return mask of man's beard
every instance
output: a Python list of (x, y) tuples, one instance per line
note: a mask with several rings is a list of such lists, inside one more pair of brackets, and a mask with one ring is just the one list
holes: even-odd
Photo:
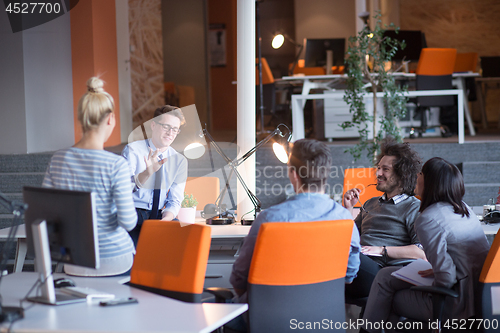
[(397, 182), (392, 179), (389, 180), (384, 178), (385, 179), (381, 179), (385, 182), (382, 184), (377, 184), (376, 187), (377, 190), (386, 193), (391, 193), (396, 190), (399, 186), (398, 182)]

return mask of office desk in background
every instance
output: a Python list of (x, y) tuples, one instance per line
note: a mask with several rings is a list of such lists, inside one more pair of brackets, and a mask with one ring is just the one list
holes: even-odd
[[(114, 294), (117, 298), (134, 297), (138, 299), (138, 304), (104, 307), (100, 306), (96, 303), (81, 303), (59, 306), (46, 305), (24, 302), (23, 307), (28, 308), (25, 312), (25, 318), (13, 323), (12, 332), (156, 332), (192, 332), (207, 333), (213, 331), (247, 310), (248, 304), (188, 303), (161, 296), (117, 283), (124, 277), (87, 278), (71, 277), (79, 287), (88, 287)], [(22, 272), (3, 276), (0, 288), (4, 306), (19, 306), (19, 300), (24, 297), (38, 277), (37, 273)], [(2, 323), (0, 327), (4, 330), (8, 327), (9, 323)], [(62, 274), (55, 274), (56, 277), (66, 276)]]
[[(500, 89), (500, 77), (483, 77), (475, 79), (476, 87), (477, 98), (481, 112), (482, 124), (483, 128), (486, 129), (488, 128), (487, 112), (486, 111), (487, 91), (490, 89)], [(498, 119), (498, 123), (497, 127), (500, 128), (500, 116)], [(498, 110), (499, 115), (500, 114), (500, 110)]]
[[(323, 99), (318, 97), (312, 97), (320, 94), (310, 94), (311, 89), (320, 89), (331, 90), (338, 82), (345, 81), (348, 75), (342, 74), (334, 74), (330, 75), (298, 76), (286, 76), (276, 82), (292, 83), (294, 82), (302, 84), (302, 91), (300, 95), (292, 95), (292, 111), (293, 141), (300, 139), (305, 137), (304, 118), (304, 111), (305, 101), (309, 99)], [(465, 84), (465, 78), (479, 77), (479, 73), (454, 73), (452, 76), (454, 85), (462, 92), (463, 100), (462, 106), (459, 109), (459, 132), (461, 128), (463, 133), (463, 118), (466, 117), (470, 135), (475, 137), (475, 131), (470, 113)], [(398, 79), (415, 80), (417, 74), (411, 73), (402, 73), (399, 72), (391, 74)], [(339, 90), (339, 94), (343, 94), (343, 90)], [(459, 143), (463, 143), (460, 139), (460, 132), (459, 135)], [(421, 96), (419, 95), (409, 95), (412, 96)], [(434, 95), (439, 96), (435, 92)], [(456, 93), (457, 97), (460, 94)], [(326, 99), (328, 96), (324, 96)]]

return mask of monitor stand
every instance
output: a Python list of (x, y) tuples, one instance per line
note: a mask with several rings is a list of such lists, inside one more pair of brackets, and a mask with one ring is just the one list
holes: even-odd
[(34, 245), (36, 269), (40, 274), (40, 278), (41, 288), (40, 286), (41, 295), (27, 298), (29, 301), (39, 303), (51, 305), (62, 305), (82, 302), (86, 302), (86, 297), (78, 297), (55, 292), (52, 270), (52, 265), (50, 253), (47, 228), (47, 224), (45, 220), (37, 220), (32, 225), (32, 232)]

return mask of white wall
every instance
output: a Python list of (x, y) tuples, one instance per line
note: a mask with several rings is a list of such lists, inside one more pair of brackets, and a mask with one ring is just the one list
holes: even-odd
[(294, 0), (295, 10), (295, 34), (297, 42), (303, 42), (304, 38), (347, 38), (356, 34), (356, 25), (353, 19), (355, 15), (355, 1), (335, 0)]
[(202, 123), (207, 120), (209, 83), (208, 82), (208, 66), (206, 40), (207, 23), (206, 18), (206, 2), (198, 0), (162, 0), (162, 19), (164, 70), (164, 77), (166, 82), (173, 82), (178, 85), (194, 86), (195, 94), (196, 107)]
[(25, 88), (27, 140), (27, 152), (30, 153), (57, 150), (74, 144), (74, 123), (71, 51), (70, 15), (66, 14), (54, 20), (33, 28), (23, 31), (24, 84)]
[(24, 80), (23, 53), (23, 37), (21, 33), (13, 34), (5, 11), (0, 13), (0, 114), (0, 153), (6, 153), (25, 152), (27, 148), (26, 125)]
[(74, 144), (74, 131), (72, 87), (70, 19), (68, 14), (36, 27), (20, 32), (12, 33), (6, 13), (2, 12), (0, 16), (0, 79), (0, 153), (30, 153), (56, 150)]

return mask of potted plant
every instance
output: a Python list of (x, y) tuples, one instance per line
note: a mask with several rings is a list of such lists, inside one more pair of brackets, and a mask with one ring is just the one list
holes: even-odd
[[(390, 62), (398, 48), (404, 48), (405, 44), (383, 35), (386, 28), (395, 28), (393, 23), (383, 29), (380, 17), (380, 11), (374, 17), (376, 23), (373, 31), (370, 30), (366, 16), (365, 27), (355, 36), (349, 38), (348, 47), (346, 54), (347, 80), (347, 87), (343, 100), (348, 104), (353, 119), (342, 124), (343, 129), (357, 126), (361, 141), (352, 148), (346, 149), (356, 160), (361, 157), (361, 153), (366, 150), (369, 159), (374, 160), (379, 149), (380, 143), (385, 136), (391, 136), (399, 142), (402, 142), (401, 130), (397, 121), (405, 115), (407, 99), (403, 94), (408, 88), (399, 86), (391, 72), (395, 72), (400, 69), (387, 69), (386, 64)], [(373, 113), (365, 110), (365, 97), (371, 93), (373, 100)], [(384, 106), (383, 110), (377, 110), (377, 94), (380, 90), (384, 93), (383, 102)], [(372, 126), (373, 139), (369, 139), (369, 125)], [(400, 29), (396, 28), (396, 32)]]
[(184, 193), (184, 198), (182, 202), (181, 203), (181, 207), (180, 209), (177, 217), (180, 222), (189, 223), (194, 223), (195, 221), (197, 201), (192, 194), (190, 196), (186, 193)]

